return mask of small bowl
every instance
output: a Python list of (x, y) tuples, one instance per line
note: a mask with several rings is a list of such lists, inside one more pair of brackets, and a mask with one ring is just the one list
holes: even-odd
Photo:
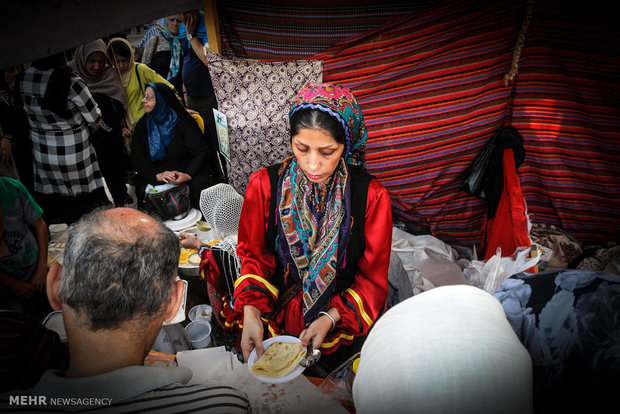
[(211, 230), (211, 228), (207, 222), (201, 220), (197, 220), (195, 224), (197, 229), (200, 231), (207, 232)]
[(211, 322), (212, 318), (212, 307), (207, 304), (199, 304), (192, 307), (188, 313), (188, 318), (192, 321), (198, 320), (202, 319)]

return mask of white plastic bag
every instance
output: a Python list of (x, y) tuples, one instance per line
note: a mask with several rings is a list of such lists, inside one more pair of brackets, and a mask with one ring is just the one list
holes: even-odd
[(531, 268), (539, 262), (540, 256), (529, 258), (531, 248), (518, 248), (511, 257), (501, 257), (501, 248), (497, 248), (496, 255), (483, 262), (479, 261), (471, 261), (469, 265), (463, 272), (471, 285), (478, 287), (492, 294), (501, 284), (506, 279), (513, 275)]

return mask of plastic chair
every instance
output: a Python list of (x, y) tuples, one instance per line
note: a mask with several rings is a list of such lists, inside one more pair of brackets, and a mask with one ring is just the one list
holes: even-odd
[(202, 117), (198, 114), (197, 113), (193, 113), (191, 114), (198, 125), (203, 134), (204, 132), (204, 121)]

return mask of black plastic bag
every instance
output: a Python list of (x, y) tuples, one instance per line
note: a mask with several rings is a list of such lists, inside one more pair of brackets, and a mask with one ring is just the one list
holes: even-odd
[(482, 199), (489, 200), (490, 208), (494, 212), (503, 186), (503, 173), (502, 158), (504, 150), (507, 148), (513, 149), (516, 168), (524, 161), (525, 155), (523, 144), (523, 138), (519, 132), (514, 127), (507, 125), (501, 127), (496, 131), (491, 139), (486, 143), (472, 163), (465, 172), (465, 180), (461, 183), (460, 188), (469, 193)]
[(460, 187), (465, 191), (482, 199), (486, 199), (486, 194), (484, 190), (485, 176), (487, 169), (495, 147), (495, 141), (491, 138), (484, 146), (472, 163), (465, 172), (465, 178)]

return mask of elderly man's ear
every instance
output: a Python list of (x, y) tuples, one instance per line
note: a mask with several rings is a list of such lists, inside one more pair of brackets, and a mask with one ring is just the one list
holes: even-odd
[(56, 262), (51, 265), (48, 271), (46, 282), (46, 287), (48, 299), (51, 306), (54, 310), (59, 310), (62, 308), (60, 300), (58, 294), (60, 286), (62, 269), (60, 264)]
[(171, 299), (168, 306), (164, 320), (165, 322), (169, 322), (174, 318), (177, 312), (183, 301), (185, 285), (183, 281), (179, 279), (174, 282), (172, 290)]

